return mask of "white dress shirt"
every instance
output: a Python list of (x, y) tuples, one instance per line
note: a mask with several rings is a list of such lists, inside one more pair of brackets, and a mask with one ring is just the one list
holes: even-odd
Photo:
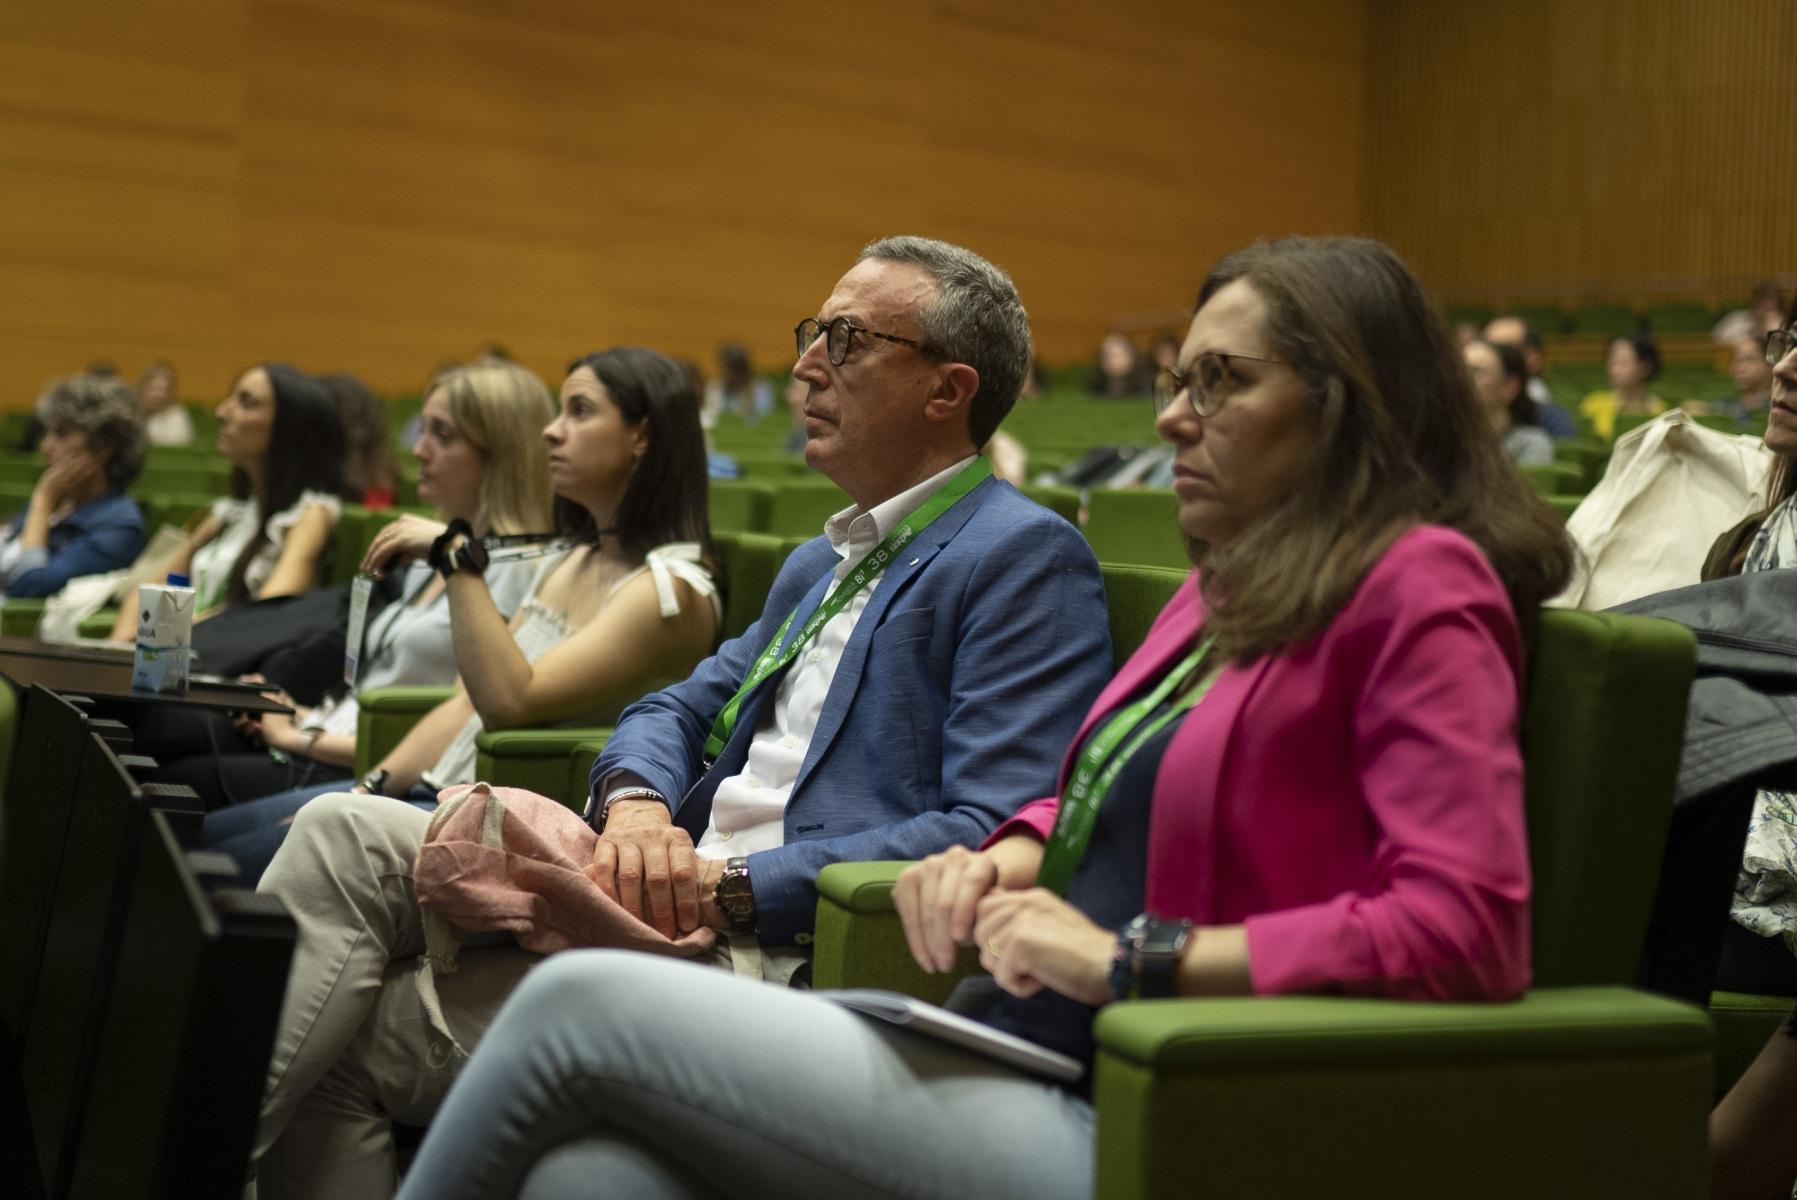
[[(828, 691), (848, 641), (873, 592), (885, 578), (883, 572), (868, 583), (847, 607), (826, 622), (784, 675), (753, 736), (743, 771), (722, 781), (714, 795), (709, 826), (695, 849), (698, 857), (708, 859), (742, 856), (784, 844), (784, 811), (819, 720)], [(824, 532), (839, 558), (826, 599), (842, 582), (843, 578), (899, 524), (972, 460), (971, 456), (865, 512), (855, 505), (828, 519)]]

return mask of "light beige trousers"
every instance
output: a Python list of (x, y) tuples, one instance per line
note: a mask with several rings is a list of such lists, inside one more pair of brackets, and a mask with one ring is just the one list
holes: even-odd
[[(283, 900), (298, 925), (298, 938), (273, 1053), (255, 1149), (254, 1200), (385, 1200), (397, 1184), (392, 1122), (427, 1125), (465, 1061), (431, 1024), (415, 983), (419, 956), (424, 950), (423, 923), (411, 876), (431, 815), (401, 800), (340, 793), (321, 796), (304, 806), (258, 888)], [(442, 1013), (457, 1041), (471, 1052), (521, 978), (542, 959), (514, 946), (461, 949), (454, 972), (435, 974)], [(745, 975), (785, 984), (806, 956), (793, 951), (760, 951), (750, 937), (720, 942), (715, 961)]]

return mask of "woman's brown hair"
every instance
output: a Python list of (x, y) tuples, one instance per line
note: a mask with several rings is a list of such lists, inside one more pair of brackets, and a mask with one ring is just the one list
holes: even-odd
[(1559, 518), (1505, 456), (1476, 400), (1456, 345), (1411, 272), (1391, 249), (1371, 239), (1332, 237), (1287, 239), (1256, 244), (1221, 259), (1202, 284), (1198, 308), (1230, 282), (1245, 281), (1268, 306), (1268, 344), (1300, 375), (1315, 405), (1318, 436), (1312, 460), (1293, 492), (1278, 508), (1221, 546), (1189, 542), (1210, 611), (1206, 626), (1238, 662), (1272, 653), (1320, 632), (1344, 606), (1382, 553), (1402, 532), (1422, 522), (1454, 527), (1478, 545), (1503, 583), (1526, 633), (1532, 632), (1539, 603), (1566, 586), (1575, 553)]

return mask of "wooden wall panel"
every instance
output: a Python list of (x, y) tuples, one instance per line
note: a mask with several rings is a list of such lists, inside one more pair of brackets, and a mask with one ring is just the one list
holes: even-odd
[(889, 232), (918, 232), (966, 242), (1016, 275), (1046, 357), (1083, 357), (1112, 323), (1179, 318), (1210, 260), (1254, 236), (1359, 227), (1367, 0), (1151, 0), (1115, 8), (1077, 0), (900, 0), (874, 8), (799, 0), (668, 5), (660, 0), (222, 0), (161, 4), (143, 0), (0, 0), (0, 277), (0, 365), (12, 385), (1, 404), (26, 404), (41, 380), (104, 354), (132, 373), (155, 353), (176, 359), (189, 396), (218, 394), (233, 368), (264, 357), (356, 371), (382, 389), (413, 390), (434, 365), (497, 339), (553, 381), (572, 354), (633, 341), (709, 362), (718, 341), (740, 338), (770, 367), (790, 358), (790, 327), (815, 310), (864, 241)]
[(1797, 118), (1797, 95), (1785, 83), (1777, 64), (1797, 42), (1797, 7), (1782, 0), (1510, 0), (1497, 5), (1443, 4), (1429, 0), (1373, 0), (1370, 17), (1365, 218), (1371, 231), (1388, 239), (1444, 294), (1558, 298), (1600, 293), (1626, 298), (1672, 292), (1738, 294), (1750, 280), (1797, 271), (1797, 226), (1786, 212), (1797, 177), (1797, 158), (1782, 148)]

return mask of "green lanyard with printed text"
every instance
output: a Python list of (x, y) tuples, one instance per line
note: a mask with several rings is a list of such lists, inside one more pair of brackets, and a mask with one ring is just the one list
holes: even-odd
[(1151, 738), (1203, 698), (1219, 672), (1209, 672), (1187, 692), (1175, 698), (1166, 712), (1153, 720), (1144, 722), (1204, 661), (1216, 641), (1215, 635), (1205, 638), (1199, 646), (1172, 669), (1148, 695), (1117, 712), (1082, 746), (1061, 799), (1056, 821), (1045, 848), (1035, 884), (1063, 896), (1091, 838), (1099, 808), (1130, 758)]
[(705, 762), (708, 767), (722, 752), (734, 729), (742, 702), (761, 683), (793, 661), (803, 648), (827, 622), (851, 604), (857, 594), (882, 573), (901, 549), (964, 496), (992, 474), (990, 462), (985, 457), (976, 457), (893, 529), (880, 544), (867, 554), (826, 598), (783, 651), (781, 646), (799, 610), (795, 607), (751, 667), (743, 684), (724, 706), (715, 721), (704, 747)]

